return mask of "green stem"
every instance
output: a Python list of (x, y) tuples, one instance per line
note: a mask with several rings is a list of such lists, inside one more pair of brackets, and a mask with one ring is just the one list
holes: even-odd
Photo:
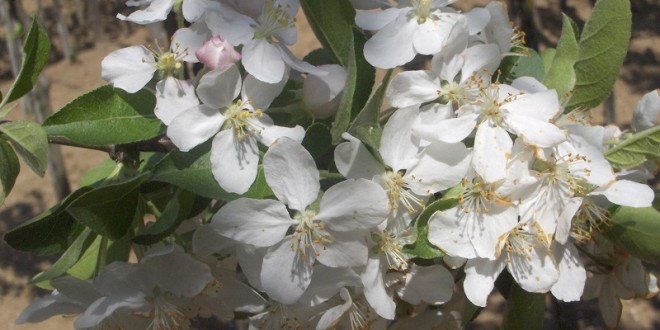
[(101, 239), (98, 256), (97, 261), (97, 265), (95, 273), (95, 275), (99, 275), (103, 269), (105, 265), (107, 260), (108, 240), (106, 237), (101, 237)]
[(319, 173), (321, 179), (344, 179), (344, 177), (342, 174), (338, 173), (331, 172), (327, 170), (320, 170)]

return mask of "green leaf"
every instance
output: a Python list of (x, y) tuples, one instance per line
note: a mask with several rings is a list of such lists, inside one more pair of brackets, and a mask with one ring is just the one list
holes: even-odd
[(5, 241), (13, 248), (18, 250), (27, 251), (41, 255), (47, 255), (61, 252), (67, 249), (67, 248), (84, 229), (70, 214), (66, 212), (66, 208), (76, 199), (92, 189), (88, 187), (82, 187), (74, 192), (54, 207), (31, 219), (8, 232), (4, 237)]
[(518, 77), (527, 76), (533, 77), (542, 82), (545, 74), (543, 62), (539, 54), (531, 48), (524, 48), (514, 49), (511, 51), (518, 53), (528, 54), (529, 55), (512, 56), (508, 56), (503, 59), (500, 65), (499, 70), (500, 74), (497, 76), (497, 80), (502, 83), (510, 83)]
[(567, 106), (567, 111), (578, 107), (589, 109), (598, 105), (606, 99), (611, 92), (627, 51), (631, 33), (631, 13), (629, 0), (598, 0), (595, 5), (590, 18), (586, 23), (580, 38), (578, 58), (574, 66), (576, 79), (575, 90)]
[(63, 274), (78, 262), (83, 254), (94, 242), (97, 235), (92, 232), (89, 228), (86, 228), (77, 238), (54, 264), (47, 270), (35, 276), (32, 280), (32, 282), (41, 282), (55, 278)]
[(139, 189), (140, 185), (147, 179), (147, 175), (144, 174), (122, 182), (115, 183), (93, 188), (72, 202), (67, 208), (67, 212), (80, 223), (90, 228), (98, 234), (113, 240), (117, 240), (124, 236), (131, 225), (138, 205)]
[(226, 192), (219, 185), (213, 176), (211, 171), (210, 150), (210, 143), (206, 143), (193, 149), (188, 152), (182, 152), (175, 150), (167, 154), (153, 169), (152, 181), (166, 182), (208, 198), (226, 201), (234, 200), (241, 197), (262, 198), (269, 196), (273, 194), (266, 182), (262, 166), (260, 166), (254, 183), (246, 193), (241, 195)]
[(106, 159), (98, 165), (89, 170), (85, 174), (80, 180), (80, 186), (94, 186), (102, 183), (106, 179), (114, 172), (117, 170), (120, 165), (115, 161), (111, 159)]
[(575, 71), (573, 67), (578, 58), (578, 35), (579, 31), (575, 22), (567, 15), (563, 14), (562, 32), (557, 47), (556, 54), (548, 71), (543, 82), (549, 89), (555, 89), (560, 97), (564, 97), (573, 89), (576, 80)]
[(605, 235), (618, 245), (634, 256), (649, 262), (654, 263), (660, 262), (660, 212), (653, 207), (641, 208), (637, 208), (621, 206), (614, 211), (611, 220), (611, 225), (604, 228)]
[(0, 165), (0, 189), (0, 205), (4, 204), (5, 199), (13, 187), (20, 170), (20, 165), (17, 157), (13, 149), (2, 139), (0, 139)]
[(621, 169), (625, 169), (635, 167), (644, 163), (647, 159), (654, 160), (660, 159), (660, 126), (656, 126), (637, 133), (605, 152), (605, 157), (613, 166)]
[(174, 232), (178, 227), (182, 221), (186, 219), (189, 215), (195, 199), (196, 195), (187, 191), (179, 190), (175, 196), (169, 202), (156, 222), (139, 233), (133, 240), (134, 243), (145, 245), (152, 245), (157, 243)]
[(303, 59), (304, 61), (316, 66), (328, 64), (336, 64), (337, 61), (334, 58), (331, 52), (324, 48), (318, 48), (308, 53)]
[(348, 130), (351, 120), (355, 118), (366, 103), (370, 95), (370, 90), (373, 85), (375, 77), (375, 69), (366, 62), (363, 55), (363, 48), (365, 41), (364, 35), (360, 32), (354, 29), (350, 39), (351, 41), (351, 51), (349, 52), (348, 63), (346, 67), (348, 72), (347, 82), (343, 92), (341, 101), (333, 123), (331, 129), (334, 144), (340, 143), (342, 139), (341, 135)]
[(515, 281), (511, 286), (507, 300), (507, 311), (504, 318), (502, 328), (508, 330), (537, 329), (542, 329), (543, 325), (545, 308), (545, 294), (539, 293), (530, 293), (521, 288)]
[[(68, 274), (79, 279), (91, 279), (96, 273), (98, 269), (99, 255), (102, 244), (103, 237), (97, 235), (95, 240), (74, 265), (69, 268), (66, 272)], [(131, 250), (131, 241), (129, 235), (127, 235), (118, 241), (107, 241), (107, 248), (106, 252), (105, 265), (109, 264), (115, 261), (127, 261)]]
[(307, 128), (302, 144), (310, 153), (314, 159), (315, 159), (324, 155), (332, 148), (332, 136), (329, 128), (324, 123), (316, 122)]
[(301, 0), (300, 4), (311, 27), (314, 33), (325, 49), (329, 50), (337, 63), (346, 67), (350, 61), (351, 47), (355, 13), (352, 4), (347, 0), (336, 0), (332, 1), (322, 0)]
[(546, 79), (547, 79), (547, 75), (549, 70), (556, 55), (556, 49), (554, 48), (547, 48), (540, 52), (540, 55), (544, 66), (544, 70)]
[(0, 104), (0, 108), (8, 103), (18, 99), (30, 91), (36, 83), (40, 73), (47, 61), (49, 56), (51, 45), (46, 30), (39, 24), (34, 15), (31, 26), (24, 44), (23, 51), (24, 56), (22, 66), (17, 77), (6, 96)]
[(354, 132), (357, 127), (375, 127), (380, 126), (380, 119), (381, 109), (389, 81), (393, 70), (389, 69), (385, 74), (381, 82), (374, 90), (369, 97), (365, 105), (361, 110), (351, 125), (349, 132)]
[(154, 94), (146, 90), (131, 94), (119, 89), (113, 89), (112, 86), (106, 85), (79, 97), (45, 120), (43, 125), (49, 137), (64, 137), (74, 142), (89, 146), (98, 146), (130, 143), (150, 139), (160, 134), (163, 130), (163, 126), (158, 118), (154, 115), (155, 99)]
[(431, 244), (428, 240), (428, 223), (430, 218), (435, 212), (449, 209), (455, 206), (457, 202), (455, 199), (447, 199), (445, 200), (438, 200), (426, 206), (426, 207), (420, 214), (415, 222), (415, 242), (411, 244), (404, 246), (403, 251), (404, 252), (423, 259), (430, 259), (440, 257), (442, 257), (446, 254)]
[(27, 121), (15, 121), (5, 123), (0, 125), (0, 133), (2, 133), (7, 137), (18, 154), (34, 172), (41, 176), (45, 174), (47, 164), (48, 148), (48, 142), (46, 134), (40, 125)]

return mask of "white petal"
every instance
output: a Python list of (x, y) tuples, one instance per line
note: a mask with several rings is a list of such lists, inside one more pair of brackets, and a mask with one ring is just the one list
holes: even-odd
[(611, 202), (620, 205), (635, 207), (651, 207), (654, 197), (654, 192), (648, 185), (626, 180), (618, 180), (613, 183), (604, 189), (602, 188), (595, 190), (590, 193), (592, 195), (603, 195)]
[(195, 54), (198, 49), (208, 40), (211, 38), (211, 33), (203, 22), (196, 23), (193, 23), (189, 28), (181, 28), (176, 31), (172, 37), (171, 46), (172, 50), (181, 53), (186, 52), (187, 54), (182, 59), (187, 62), (192, 63), (197, 63), (199, 61)]
[(205, 22), (214, 35), (218, 35), (235, 46), (247, 43), (253, 38), (255, 31), (253, 27), (258, 25), (251, 17), (240, 14), (234, 10), (225, 6), (224, 6), (220, 12), (216, 11), (207, 11), (205, 18)]
[(428, 19), (422, 24), (418, 24), (412, 38), (413, 45), (416, 53), (427, 55), (434, 55), (440, 51), (448, 36), (455, 21), (451, 18), (448, 19), (444, 17), (439, 20)]
[(316, 306), (327, 301), (341, 291), (345, 287), (357, 287), (361, 286), (361, 280), (357, 273), (351, 268), (338, 268), (328, 267), (320, 263), (315, 266), (314, 275), (306, 291), (298, 301), (299, 305), (310, 306)]
[(298, 143), (287, 138), (281, 138), (272, 144), (264, 156), (263, 164), (266, 181), (273, 191), (276, 197), (292, 209), (300, 211), (304, 211), (316, 198), (320, 189), (319, 178), (319, 174), (312, 156)]
[(277, 47), (280, 52), (282, 60), (292, 68), (296, 71), (316, 75), (327, 75), (327, 72), (317, 67), (310, 64), (299, 59), (284, 45), (278, 43)]
[(169, 125), (174, 118), (185, 111), (185, 110), (200, 104), (195, 92), (194, 86), (187, 81), (178, 79), (171, 77), (167, 77), (166, 79), (159, 81), (156, 85), (156, 106), (154, 110), (155, 115), (166, 125)]
[(580, 258), (578, 250), (572, 243), (562, 245), (560, 244), (553, 244), (552, 249), (555, 256), (559, 264), (559, 279), (551, 288), (552, 293), (557, 299), (568, 302), (580, 300), (584, 289), (587, 274)]
[(324, 222), (329, 229), (340, 231), (349, 231), (372, 228), (384, 221), (388, 213), (387, 203), (388, 199), (386, 194), (382, 187), (374, 182), (363, 179), (350, 179), (334, 185), (326, 191), (321, 200), (320, 207), (320, 212), (314, 217)]
[(261, 117), (256, 119), (255, 121), (260, 128), (260, 130), (256, 137), (264, 145), (268, 147), (278, 139), (284, 137), (288, 138), (298, 143), (301, 143), (305, 134), (305, 130), (300, 126), (291, 127), (286, 127), (274, 125), (272, 120), (268, 115), (264, 115)]
[(312, 266), (314, 259), (312, 256), (302, 257), (297, 251), (292, 249), (290, 239), (285, 239), (280, 243), (268, 249), (266, 256), (264, 257), (261, 274), (261, 283), (264, 289), (271, 299), (286, 304), (291, 304), (297, 301), (302, 295), (311, 281), (313, 269)]
[(128, 21), (133, 22), (139, 24), (147, 24), (165, 20), (170, 11), (171, 11), (174, 0), (154, 0), (150, 2), (148, 7), (143, 10), (137, 10), (127, 16), (121, 14), (117, 14), (117, 18), (124, 21)]
[(484, 181), (489, 182), (495, 182), (506, 177), (506, 164), (511, 155), (512, 146), (513, 144), (511, 139), (507, 132), (499, 126), (491, 126), (489, 122), (485, 121), (478, 126), (477, 132), (475, 137), (474, 146), (473, 165), (476, 172), (480, 174)]
[(107, 55), (102, 61), (102, 78), (111, 83), (114, 87), (122, 89), (130, 93), (135, 93), (141, 89), (151, 80), (156, 69), (153, 55), (143, 46), (133, 46), (117, 50)]
[(547, 87), (537, 80), (535, 78), (527, 76), (523, 76), (515, 79), (511, 84), (511, 86), (527, 93), (537, 93), (547, 91), (548, 89)]
[(406, 180), (410, 189), (417, 194), (426, 195), (441, 191), (454, 186), (460, 182), (467, 174), (471, 161), (470, 152), (462, 143), (448, 144), (440, 142), (435, 142), (428, 146), (421, 155), (419, 162), (407, 171), (404, 177)]
[(452, 118), (440, 121), (436, 123), (428, 123), (425, 121), (420, 121), (415, 123), (412, 129), (414, 134), (426, 140), (433, 141), (439, 141), (447, 143), (456, 143), (463, 140), (472, 133), (473, 130), (477, 123), (478, 114), (468, 114), (456, 118)]
[(658, 90), (654, 90), (644, 95), (637, 104), (633, 113), (633, 119), (631, 124), (634, 131), (638, 132), (653, 127), (659, 123), (658, 118), (660, 114), (660, 94)]
[(404, 64), (412, 60), (416, 56), (412, 43), (412, 35), (414, 34), (417, 23), (413, 20), (408, 21), (406, 15), (400, 15), (396, 20), (391, 22), (378, 32), (370, 39), (366, 43), (364, 47), (364, 55), (367, 61), (374, 66), (379, 68), (388, 69)]
[(488, 296), (493, 289), (495, 280), (505, 267), (506, 265), (505, 258), (500, 258), (499, 260), (477, 259), (468, 260), (465, 267), (465, 272), (466, 276), (463, 286), (467, 298), (476, 306), (485, 307)]
[(510, 114), (505, 120), (509, 127), (515, 133), (527, 144), (543, 148), (551, 147), (556, 145), (565, 140), (567, 136), (566, 132), (553, 124), (548, 122), (538, 120), (532, 117), (521, 115)]
[(553, 284), (556, 283), (559, 277), (559, 271), (558, 266), (553, 258), (549, 249), (543, 246), (538, 246), (530, 250), (529, 249), (527, 254), (509, 253), (508, 255), (510, 262), (507, 266), (507, 268), (520, 287), (529, 292), (534, 292), (541, 293), (549, 291)]
[(471, 242), (479, 257), (492, 259), (496, 259), (500, 251), (501, 237), (512, 230), (518, 223), (518, 213), (516, 208), (509, 205), (502, 205), (497, 203), (493, 203), (490, 207), (490, 211), (482, 214), (476, 214), (472, 213), (472, 223), (470, 228), (468, 229)]
[[(561, 111), (561, 108), (559, 104), (559, 99), (555, 90), (549, 90), (531, 94), (524, 94), (509, 102), (503, 104), (502, 107), (513, 114), (522, 115), (546, 122), (550, 121), (555, 115)], [(505, 85), (500, 85), (501, 92), (507, 93), (504, 89)]]
[(259, 159), (259, 153), (256, 141), (253, 137), (247, 136), (241, 139), (236, 136), (234, 130), (229, 129), (222, 131), (216, 135), (212, 142), (211, 157), (212, 172), (216, 180), (225, 191), (240, 194), (245, 193), (253, 183), (257, 175)]
[(252, 245), (242, 244), (238, 244), (236, 248), (236, 257), (243, 273), (247, 279), (248, 283), (258, 291), (264, 291), (261, 281), (261, 276), (263, 260), (269, 248), (258, 248)]
[(469, 11), (462, 14), (467, 18), (469, 29), (470, 36), (476, 34), (482, 31), (486, 26), (490, 20), (490, 14), (488, 10), (484, 8), (476, 7)]
[(361, 178), (371, 180), (374, 176), (384, 174), (385, 170), (382, 164), (376, 160), (366, 147), (357, 139), (346, 133), (341, 136), (349, 141), (340, 144), (335, 148), (334, 155), (335, 163), (338, 170), (344, 177), (356, 179)]
[(557, 219), (557, 226), (555, 231), (554, 238), (558, 243), (565, 244), (568, 240), (570, 233), (573, 218), (580, 207), (582, 205), (583, 199), (582, 197), (574, 197), (569, 199), (563, 207), (561, 211), (560, 215)]
[(341, 298), (344, 299), (344, 303), (333, 307), (324, 312), (322, 316), (316, 326), (316, 329), (333, 329), (340, 320), (343, 315), (350, 309), (353, 303), (349, 293), (346, 288), (342, 288), (340, 294)]
[(110, 297), (102, 297), (90, 305), (85, 311), (74, 323), (75, 328), (80, 329), (92, 328), (102, 323), (103, 321), (117, 310), (123, 309), (128, 310), (138, 310), (146, 305), (146, 301), (135, 301), (118, 299)]
[(274, 84), (282, 81), (285, 73), (286, 66), (284, 61), (281, 56), (280, 50), (277, 47), (262, 39), (254, 39), (244, 44), (242, 51), (242, 62), (247, 72), (263, 82)]
[(355, 18), (355, 22), (357, 26), (365, 30), (372, 31), (376, 31), (381, 29), (391, 22), (395, 20), (402, 11), (398, 8), (388, 8), (381, 11), (357, 11)]
[(197, 260), (188, 254), (184, 252), (182, 248), (177, 245), (169, 245), (151, 249), (140, 261), (141, 268), (146, 274), (152, 283), (165, 291), (169, 292), (176, 296), (191, 298), (199, 294), (210, 283), (213, 278), (211, 271), (207, 265)]
[(281, 202), (273, 200), (258, 200), (245, 198), (241, 198), (225, 205), (213, 216), (213, 220), (210, 224), (211, 228), (222, 235), (244, 243), (250, 244), (261, 247), (266, 247), (274, 245), (283, 239), (290, 226), (297, 224), (290, 217), (286, 208)]
[(55, 290), (52, 294), (35, 300), (26, 307), (17, 318), (15, 322), (17, 324), (30, 323), (36, 323), (44, 321), (55, 315), (63, 315), (78, 314), (84, 312), (87, 306), (80, 305), (80, 303), (68, 298)]
[(192, 242), (192, 250), (194, 255), (200, 258), (204, 258), (209, 256), (214, 253), (223, 251), (236, 245), (238, 243), (231, 239), (221, 235), (212, 229), (210, 225), (201, 225), (194, 231)]
[(242, 80), (238, 68), (234, 65), (220, 70), (210, 71), (201, 78), (197, 88), (197, 93), (202, 102), (208, 106), (218, 109), (229, 106), (240, 93)]
[(319, 253), (316, 259), (323, 264), (329, 267), (356, 267), (363, 266), (367, 263), (368, 251), (366, 244), (366, 233), (357, 231), (355, 232), (331, 232), (332, 242), (324, 245), (316, 244), (316, 249)]
[(167, 131), (167, 135), (176, 146), (182, 151), (186, 152), (198, 145), (206, 141), (217, 133), (224, 122), (225, 118), (216, 108), (211, 108), (202, 104), (186, 110), (171, 121)]
[(393, 106), (401, 108), (418, 104), (434, 100), (438, 98), (438, 92), (440, 85), (440, 81), (436, 75), (431, 71), (420, 70), (416, 71), (407, 71), (397, 74), (391, 81), (386, 93), (388, 102)]
[(395, 171), (412, 167), (418, 160), (419, 141), (412, 136), (412, 126), (418, 114), (418, 108), (414, 106), (397, 110), (389, 119), (383, 129), (380, 144), (380, 152), (384, 162), (388, 165)]
[(245, 79), (241, 94), (244, 101), (249, 100), (251, 105), (256, 109), (264, 110), (268, 109), (273, 100), (279, 95), (280, 95), (288, 79), (288, 74), (285, 74), (280, 81), (273, 83), (264, 82), (249, 74)]
[(489, 72), (494, 72), (494, 71), (499, 63), (500, 57), (499, 48), (493, 44), (485, 44), (483, 45), (475, 45), (467, 49), (461, 54), (464, 58), (464, 63), (462, 68), (461, 83), (468, 81), (474, 74), (476, 74), (485, 69)]
[(436, 212), (431, 217), (428, 224), (429, 229), (428, 238), (429, 242), (438, 247), (451, 256), (471, 259), (477, 256), (476, 252), (470, 240), (469, 234), (467, 229), (468, 223), (459, 217), (461, 211), (458, 207), (450, 209)]
[(365, 271), (361, 276), (362, 282), (364, 286), (364, 294), (367, 301), (380, 317), (391, 320), (395, 318), (395, 312), (396, 306), (390, 294), (386, 291), (379, 257), (375, 256), (368, 260)]
[(449, 301), (453, 293), (454, 279), (450, 272), (443, 265), (436, 265), (428, 267), (424, 267), (413, 264), (409, 274), (406, 277), (404, 287), (399, 292), (400, 297), (404, 300), (414, 305), (425, 303), (433, 305), (437, 305)]
[(605, 324), (611, 328), (616, 328), (619, 323), (621, 317), (622, 305), (620, 300), (616, 293), (616, 278), (609, 276), (603, 285), (598, 298), (598, 305)]

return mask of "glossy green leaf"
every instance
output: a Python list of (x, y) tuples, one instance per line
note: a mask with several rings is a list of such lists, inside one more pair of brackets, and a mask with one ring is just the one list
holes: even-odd
[(605, 158), (615, 167), (623, 169), (631, 168), (642, 164), (648, 160), (656, 160), (660, 159), (660, 126), (656, 126), (637, 133), (623, 141), (614, 147), (605, 152)]
[(545, 311), (545, 294), (539, 293), (530, 293), (521, 288), (515, 281), (511, 286), (507, 299), (507, 311), (503, 321), (502, 328), (506, 330), (541, 329), (543, 328), (544, 315)]
[(4, 237), (5, 241), (13, 248), (18, 250), (27, 251), (41, 255), (45, 255), (57, 253), (65, 251), (76, 238), (84, 229), (70, 214), (66, 212), (66, 208), (76, 199), (92, 189), (88, 187), (82, 187), (74, 192), (54, 207), (31, 219), (17, 227), (9, 231)]
[(622, 247), (631, 254), (639, 258), (652, 263), (656, 263), (660, 262), (660, 212), (653, 207), (641, 208), (637, 208), (621, 206), (614, 210), (611, 220), (611, 225), (604, 228), (604, 234), (616, 244)]
[(600, 104), (610, 95), (619, 71), (626, 55), (631, 34), (631, 13), (629, 0), (598, 0), (595, 5), (590, 18), (586, 23), (580, 38), (578, 57), (574, 65), (576, 80), (574, 93), (568, 102), (567, 109), (582, 108), (590, 109)]
[(80, 144), (91, 146), (99, 146), (135, 142), (150, 139), (160, 134), (163, 130), (163, 126), (153, 112), (155, 105), (155, 97), (153, 93), (146, 90), (131, 94), (119, 89), (113, 89), (112, 86), (106, 85), (79, 97), (45, 120), (43, 125), (49, 137), (63, 137)]
[(329, 129), (327, 125), (317, 122), (308, 127), (305, 134), (302, 144), (310, 153), (314, 159), (315, 159), (324, 155), (332, 148), (332, 136)]
[(183, 220), (185, 220), (189, 215), (194, 202), (196, 195), (187, 191), (180, 190), (172, 198), (159, 217), (156, 221), (144, 230), (140, 232), (133, 238), (133, 242), (144, 245), (152, 245), (157, 243), (174, 232)]
[(5, 199), (13, 187), (20, 170), (20, 165), (17, 157), (13, 149), (2, 139), (0, 139), (0, 205), (4, 204)]
[(348, 72), (347, 82), (343, 92), (341, 101), (333, 123), (331, 129), (332, 136), (334, 144), (340, 143), (342, 139), (341, 135), (348, 130), (351, 122), (360, 112), (369, 99), (374, 81), (375, 77), (375, 69), (366, 62), (363, 55), (363, 48), (365, 41), (364, 35), (355, 29), (351, 35), (351, 51), (349, 52), (348, 63), (346, 67)]
[(301, 0), (300, 4), (311, 27), (314, 33), (325, 49), (329, 50), (335, 59), (336, 63), (346, 67), (350, 61), (351, 46), (352, 40), (352, 27), (354, 24), (355, 11), (349, 0), (335, 0), (331, 1), (323, 0)]
[(67, 212), (73, 216), (78, 222), (90, 228), (96, 233), (112, 240), (117, 240), (124, 236), (131, 225), (135, 214), (138, 202), (140, 185), (147, 179), (147, 175), (144, 174), (122, 182), (109, 184), (102, 186), (93, 188), (76, 199), (67, 208)]
[(499, 68), (499, 75), (496, 75), (497, 79), (500, 83), (510, 83), (518, 77), (527, 76), (533, 77), (542, 82), (545, 74), (543, 62), (539, 54), (531, 48), (517, 48), (512, 50), (517, 53), (522, 53), (527, 55), (506, 56), (502, 61)]
[(318, 48), (308, 53), (303, 59), (304, 61), (316, 66), (328, 64), (336, 64), (337, 61), (334, 58), (331, 52), (324, 48)]
[(23, 47), (23, 52), (24, 56), (22, 66), (17, 77), (9, 91), (0, 104), (0, 108), (8, 103), (18, 99), (30, 91), (36, 83), (39, 75), (47, 61), (50, 53), (51, 45), (46, 30), (39, 24), (34, 15), (32, 23)]
[(562, 31), (557, 47), (556, 54), (547, 73), (543, 82), (549, 89), (555, 89), (560, 97), (567, 95), (573, 88), (576, 80), (575, 71), (573, 67), (578, 58), (578, 35), (579, 31), (576, 24), (571, 18), (564, 14), (563, 16)]
[(29, 121), (15, 121), (0, 124), (0, 133), (7, 137), (17, 153), (34, 172), (43, 177), (47, 166), (48, 148), (48, 142), (46, 134), (40, 125)]
[(403, 252), (425, 259), (430, 259), (444, 256), (446, 254), (431, 244), (428, 240), (428, 223), (430, 218), (435, 212), (449, 209), (455, 206), (457, 202), (455, 199), (447, 199), (445, 200), (438, 200), (426, 206), (426, 208), (420, 213), (415, 222), (415, 242), (411, 244), (404, 246)]
[(63, 274), (78, 262), (87, 249), (93, 244), (97, 236), (87, 227), (67, 249), (57, 261), (47, 270), (35, 276), (32, 280), (34, 282), (41, 282), (55, 278)]
[(246, 193), (241, 195), (226, 192), (219, 185), (213, 176), (211, 171), (210, 150), (210, 144), (206, 143), (188, 152), (173, 151), (168, 154), (157, 164), (153, 167), (151, 181), (166, 182), (208, 198), (226, 201), (234, 200), (242, 196), (253, 198), (264, 198), (273, 194), (266, 182), (263, 172), (262, 166), (260, 166), (254, 183)]

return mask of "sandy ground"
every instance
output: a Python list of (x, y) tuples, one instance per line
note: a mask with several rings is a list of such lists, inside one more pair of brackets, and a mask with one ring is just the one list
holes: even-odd
[[(625, 127), (630, 121), (632, 110), (638, 99), (649, 90), (660, 87), (660, 27), (658, 23), (658, 6), (633, 13), (635, 25), (629, 55), (616, 83), (614, 93), (614, 106), (617, 123)], [(72, 318), (57, 317), (39, 324), (24, 326), (16, 326), (13, 321), (24, 307), (37, 296), (46, 293), (29, 285), (29, 279), (50, 264), (55, 259), (37, 256), (12, 250), (2, 241), (0, 245), (0, 329), (62, 329), (71, 328)], [(75, 64), (62, 61), (48, 65), (43, 74), (52, 82), (50, 94), (52, 107), (57, 110), (84, 92), (105, 84), (100, 75), (100, 60), (112, 50), (148, 41), (148, 32), (144, 29), (123, 37), (98, 43), (94, 48), (79, 52)], [(53, 206), (56, 202), (49, 174), (40, 178), (23, 165), (13, 191), (0, 208), (0, 234)], [(660, 302), (656, 299), (651, 301), (639, 300), (624, 303), (625, 309), (622, 319), (622, 327), (630, 329), (652, 329), (660, 326), (657, 310)], [(81, 177), (86, 171), (107, 158), (105, 153), (67, 147), (62, 147), (72, 188), (76, 188)], [(543, 25), (548, 44), (553, 45), (559, 33), (559, 0), (536, 0), (543, 14)], [(501, 316), (505, 303), (499, 294), (493, 294), (489, 308), (478, 317), (479, 328), (497, 328), (501, 321)], [(293, 52), (300, 57), (319, 46), (303, 17), (299, 15), (299, 41), (293, 48)], [(581, 312), (585, 320), (579, 323), (581, 329), (600, 329), (602, 325), (592, 303), (570, 304)], [(568, 0), (569, 5), (574, 8), (577, 17), (586, 18), (591, 10), (587, 0)], [(594, 116), (595, 123), (603, 123), (603, 117), (599, 109)], [(4, 94), (9, 86), (9, 81), (1, 81), (0, 89)], [(9, 119), (21, 119), (21, 111), (15, 111)], [(488, 1), (478, 0), (478, 4)]]

